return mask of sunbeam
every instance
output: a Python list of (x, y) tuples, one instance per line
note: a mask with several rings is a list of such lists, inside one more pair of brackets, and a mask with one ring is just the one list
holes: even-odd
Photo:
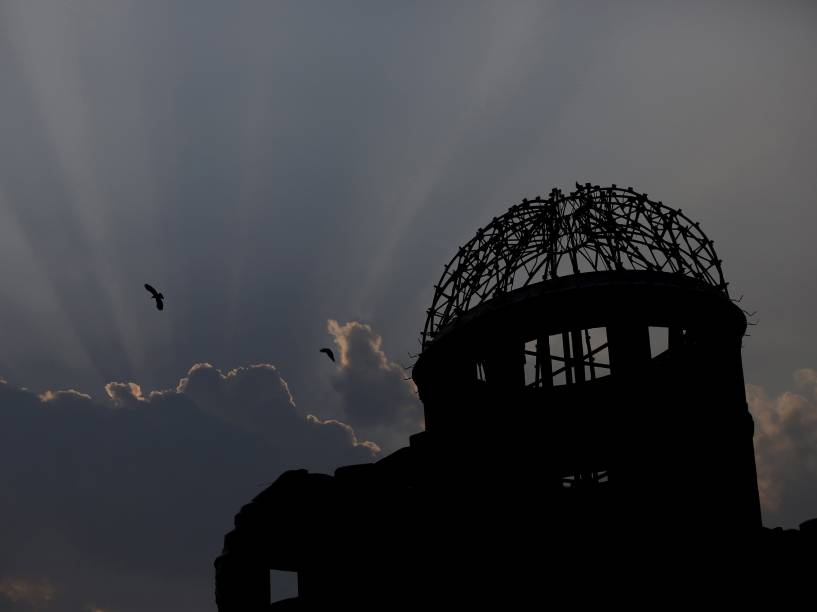
[[(67, 10), (47, 10), (45, 5), (27, 4), (13, 5), (6, 16), (13, 25), (15, 57), (21, 62), (23, 76), (31, 87), (32, 105), (37, 111), (58, 169), (60, 180), (65, 186), (62, 203), (67, 208), (79, 242), (72, 245), (78, 253), (83, 253), (82, 270), (86, 277), (85, 290), (93, 293), (95, 299), (84, 304), (83, 315), (90, 305), (96, 310), (95, 319), (105, 323), (108, 345), (111, 339), (126, 368), (125, 376), (134, 371), (133, 356), (143, 354), (140, 338), (135, 328), (126, 323), (134, 318), (128, 315), (120, 280), (110, 256), (112, 231), (108, 201), (95, 164), (88, 118), (88, 105), (82, 91), (75, 58), (76, 50), (72, 42), (71, 13)], [(62, 295), (60, 299), (69, 300), (68, 296)], [(70, 286), (65, 291), (75, 291)], [(75, 319), (82, 315), (76, 312)]]

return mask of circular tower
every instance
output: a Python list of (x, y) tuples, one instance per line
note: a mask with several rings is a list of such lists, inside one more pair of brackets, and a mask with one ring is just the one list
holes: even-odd
[(469, 469), (457, 472), (502, 483), (507, 491), (534, 491), (553, 524), (635, 527), (668, 526), (679, 531), (709, 529), (742, 531), (761, 527), (752, 437), (753, 424), (745, 398), (740, 348), (747, 324), (743, 312), (730, 298), (713, 242), (684, 214), (631, 189), (585, 185), (568, 194), (554, 189), (548, 197), (521, 201), (482, 229), (453, 256), (436, 287), (422, 336), (423, 348), (412, 373), (424, 405), (428, 440), (443, 454), (435, 463), (469, 461)]

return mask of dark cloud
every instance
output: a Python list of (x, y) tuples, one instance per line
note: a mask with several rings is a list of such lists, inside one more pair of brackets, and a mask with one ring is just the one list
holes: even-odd
[(338, 350), (337, 370), (332, 380), (332, 385), (340, 396), (344, 417), (358, 431), (373, 439), (386, 450), (393, 450), (408, 443), (409, 436), (423, 429), (423, 416), (422, 407), (406, 369), (388, 358), (382, 348), (382, 339), (369, 325), (354, 321), (342, 325), (333, 319), (327, 322), (327, 330), (332, 335)]
[(765, 525), (792, 527), (807, 519), (817, 517), (817, 450), (817, 371), (810, 369), (800, 369), (794, 374), (795, 383), (805, 394), (787, 391), (771, 397), (761, 386), (747, 384), (747, 400), (755, 421), (755, 435), (754, 439), (758, 474), (758, 480)]
[(213, 607), (211, 564), (237, 510), (286, 468), (303, 467), (324, 472), (344, 464), (369, 461), (374, 458), (374, 445), (358, 442), (353, 428), (341, 422), (300, 415), (286, 383), (272, 365), (260, 364), (223, 373), (208, 364), (196, 364), (174, 389), (144, 393), (136, 383), (109, 383), (104, 402), (75, 391), (37, 393), (0, 383), (0, 581), (0, 608), (67, 611), (88, 610), (201, 610)]
[(4, 612), (27, 612), (47, 608), (54, 599), (54, 588), (46, 581), (34, 581), (16, 578), (2, 578), (0, 582), (0, 601), (3, 605)]

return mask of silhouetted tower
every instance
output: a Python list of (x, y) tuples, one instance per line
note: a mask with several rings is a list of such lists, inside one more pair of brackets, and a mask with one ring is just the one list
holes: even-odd
[[(732, 561), (748, 558), (742, 551), (763, 544), (752, 439), (753, 424), (745, 398), (740, 352), (747, 319), (729, 296), (712, 242), (684, 215), (629, 189), (587, 185), (568, 195), (554, 190), (549, 197), (523, 201), (476, 233), (447, 266), (436, 289), (423, 334), (423, 350), (412, 371), (425, 408), (426, 430), (410, 437), (409, 445), (373, 463), (339, 467), (332, 476), (299, 470), (288, 471), (241, 509), (215, 563), (219, 612), (278, 610), (329, 610), (373, 606), (383, 609), (524, 609), (549, 601), (556, 592), (608, 604), (611, 584), (637, 594), (650, 582), (644, 571), (687, 586), (702, 579), (703, 549), (729, 541)], [(271, 604), (269, 570), (297, 573), (298, 596)]]
[(423, 349), (413, 373), (423, 401), (428, 437), (445, 441), (447, 453), (487, 461), (482, 471), (508, 472), (508, 463), (519, 467), (513, 472), (548, 499), (542, 518), (601, 530), (629, 525), (640, 530), (657, 525), (681, 531), (708, 529), (744, 531), (761, 525), (753, 446), (753, 423), (745, 398), (740, 348), (747, 324), (743, 311), (730, 300), (713, 242), (683, 214), (630, 189), (585, 185), (567, 196), (555, 189), (548, 198), (525, 200), (483, 228), (451, 259), (437, 285), (423, 334)]

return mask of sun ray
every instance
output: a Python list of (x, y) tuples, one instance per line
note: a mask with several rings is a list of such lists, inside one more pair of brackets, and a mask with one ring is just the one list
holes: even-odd
[[(64, 190), (62, 202), (69, 210), (73, 229), (81, 243), (76, 245), (86, 279), (85, 283), (94, 293), (95, 316), (105, 322), (114, 347), (121, 357), (129, 374), (135, 371), (134, 361), (144, 360), (143, 340), (136, 326), (128, 323), (132, 319), (123, 280), (116, 268), (111, 242), (113, 235), (112, 204), (98, 173), (88, 113), (90, 107), (82, 85), (77, 64), (76, 33), (69, 7), (47, 9), (37, 4), (19, 3), (11, 6), (6, 16), (12, 24), (12, 45), (31, 93), (32, 102), (49, 143)], [(21, 230), (31, 235), (37, 230), (23, 220)], [(66, 300), (65, 291), (57, 289), (57, 299)], [(76, 312), (72, 316), (76, 328), (76, 318), (88, 314)], [(63, 303), (63, 312), (72, 310)]]

